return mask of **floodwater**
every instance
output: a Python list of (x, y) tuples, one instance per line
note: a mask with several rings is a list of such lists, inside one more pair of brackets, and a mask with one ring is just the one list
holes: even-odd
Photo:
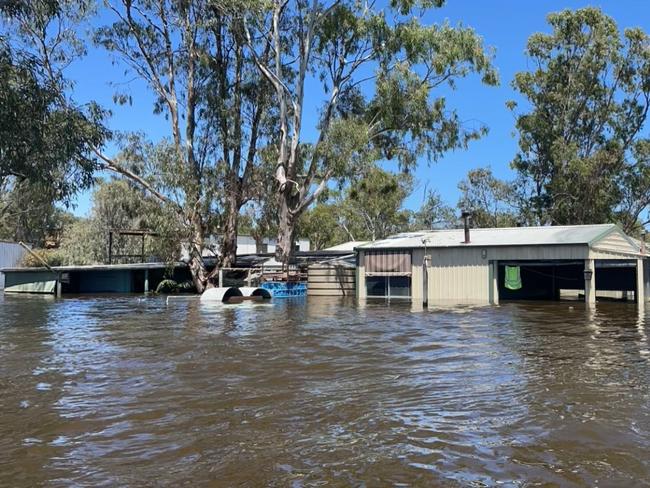
[(362, 306), (337, 299), (277, 300), (271, 304), (203, 307), (196, 301), (166, 305), (163, 298), (116, 297), (52, 298), (9, 296), (0, 299), (0, 486), (17, 487), (47, 486), (245, 486), (249, 487), (380, 486), (650, 486), (650, 315), (638, 312), (635, 304), (599, 304), (595, 311), (586, 311), (581, 303), (506, 304), (501, 306), (418, 311), (399, 303), (370, 302)]

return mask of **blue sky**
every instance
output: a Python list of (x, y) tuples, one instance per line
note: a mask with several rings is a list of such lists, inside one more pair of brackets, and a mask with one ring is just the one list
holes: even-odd
[[(425, 187), (436, 189), (447, 203), (455, 205), (458, 199), (457, 185), (471, 168), (490, 166), (498, 177), (507, 178), (511, 176), (509, 164), (517, 150), (517, 138), (514, 132), (514, 117), (505, 105), (506, 101), (517, 98), (510, 84), (516, 72), (528, 69), (528, 61), (524, 52), (527, 39), (534, 32), (549, 30), (545, 18), (548, 13), (568, 8), (573, 9), (588, 6), (597, 6), (617, 21), (619, 28), (640, 27), (650, 33), (650, 9), (647, 0), (572, 1), (562, 0), (495, 0), (491, 1), (471, 0), (449, 0), (443, 8), (430, 11), (423, 17), (426, 23), (439, 23), (447, 19), (450, 23), (470, 26), (483, 37), (486, 46), (492, 46), (496, 51), (495, 64), (499, 71), (501, 82), (499, 87), (484, 87), (476, 76), (460, 81), (455, 91), (446, 93), (449, 107), (456, 109), (469, 126), (479, 122), (488, 126), (489, 134), (481, 140), (472, 142), (468, 150), (449, 153), (439, 161), (429, 165), (424, 159), (415, 172), (416, 189), (406, 202), (408, 209), (421, 206)], [(109, 123), (112, 130), (145, 132), (153, 141), (168, 135), (168, 126), (164, 118), (153, 114), (153, 100), (147, 88), (140, 83), (129, 83), (128, 90), (135, 100), (132, 106), (116, 107), (111, 100), (115, 90), (109, 83), (127, 80), (122, 66), (112, 64), (110, 56), (102, 50), (91, 47), (88, 55), (82, 62), (72, 66), (68, 74), (75, 82), (74, 97), (79, 101), (95, 100), (114, 113)], [(91, 204), (90, 191), (78, 196), (74, 214), (86, 215)], [(305, 115), (305, 140), (313, 139), (313, 128), (316, 115), (316, 106)], [(315, 100), (322, 100), (325, 96), (314, 86), (308, 88)]]

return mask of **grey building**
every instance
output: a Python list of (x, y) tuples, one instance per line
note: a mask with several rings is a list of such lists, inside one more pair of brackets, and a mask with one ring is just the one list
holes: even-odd
[[(415, 303), (490, 303), (495, 304), (504, 299), (558, 299), (571, 292), (592, 305), (598, 296), (634, 297), (641, 303), (648, 300), (650, 286), (647, 259), (650, 255), (645, 248), (645, 244), (628, 236), (614, 224), (597, 225), (438, 230), (404, 233), (356, 247), (357, 255), (357, 297), (361, 299), (373, 297), (406, 298)], [(519, 288), (506, 286), (505, 274), (514, 270), (522, 283)]]
[[(18, 266), (22, 260), (26, 252), (24, 248), (15, 242), (5, 241), (0, 241), (0, 269)], [(0, 290), (4, 289), (5, 285), (5, 278), (4, 273), (0, 272)]]

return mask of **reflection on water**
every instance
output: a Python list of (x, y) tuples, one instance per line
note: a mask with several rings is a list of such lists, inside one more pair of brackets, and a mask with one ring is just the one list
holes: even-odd
[(0, 486), (206, 486), (395, 486), (636, 486), (650, 483), (650, 349), (647, 316), (632, 304), (599, 304), (595, 311), (586, 311), (581, 303), (508, 304), (497, 307), (415, 310), (407, 303), (366, 302), (363, 306), (337, 299), (279, 300), (268, 304), (204, 307), (194, 300), (167, 304), (161, 298), (109, 297), (53, 299), (9, 296), (0, 299)]

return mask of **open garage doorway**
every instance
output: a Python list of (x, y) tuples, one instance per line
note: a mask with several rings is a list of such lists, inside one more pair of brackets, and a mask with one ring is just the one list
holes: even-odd
[[(561, 300), (564, 290), (574, 290), (577, 299), (578, 292), (584, 290), (584, 261), (509, 261), (499, 262), (498, 273), (499, 300)], [(519, 284), (506, 284), (506, 268), (509, 268), (519, 275)]]
[[(585, 264), (583, 260), (533, 261), (525, 261), (500, 261), (498, 268), (498, 287), (500, 300), (584, 300), (585, 294)], [(617, 300), (626, 301), (635, 299), (636, 281), (636, 262), (632, 260), (596, 260), (594, 276), (590, 279), (595, 279), (597, 300)], [(508, 273), (505, 268), (511, 268)], [(506, 279), (507, 272), (510, 279)]]

